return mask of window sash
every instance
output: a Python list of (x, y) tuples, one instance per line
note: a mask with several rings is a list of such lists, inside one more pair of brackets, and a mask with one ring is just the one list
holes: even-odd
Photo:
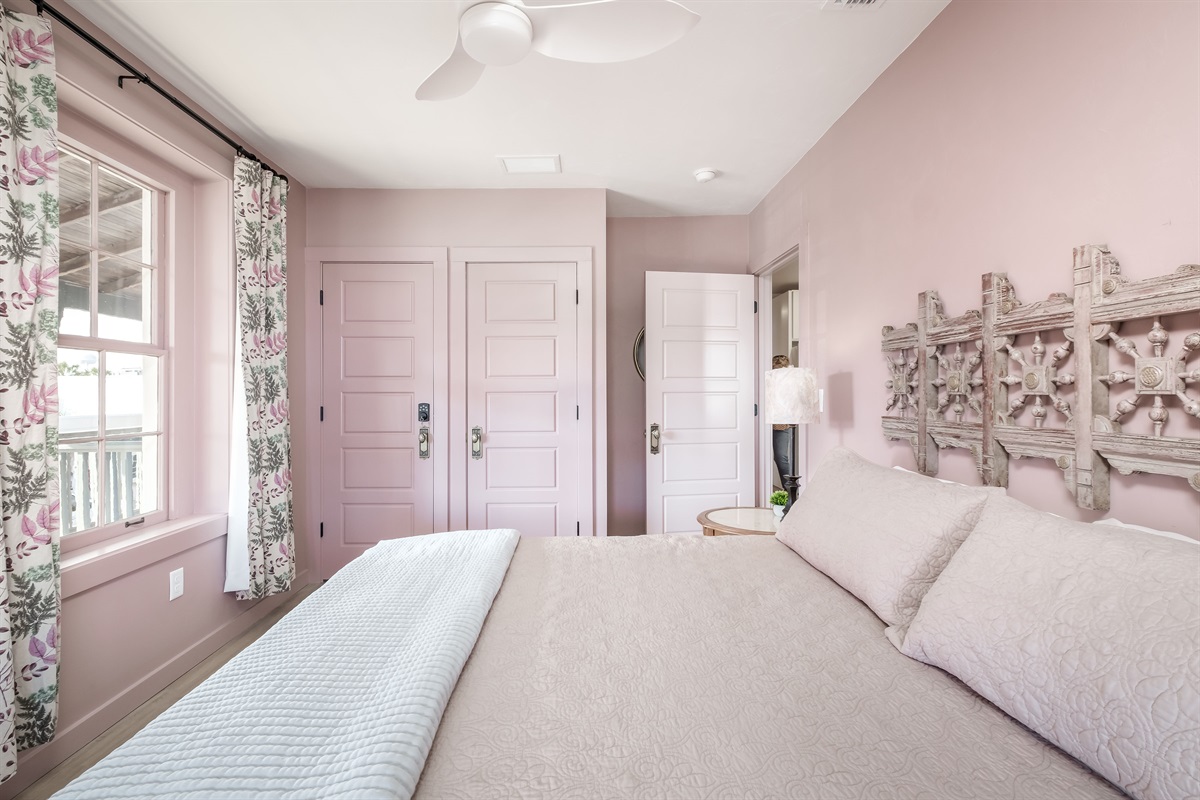
[[(132, 526), (125, 524), (133, 520), (143, 520), (147, 525), (165, 521), (169, 518), (164, 488), (165, 435), (160, 433), (152, 434), (148, 433), (140, 436), (124, 436), (84, 442), (78, 440), (62, 441), (59, 445), (95, 444), (95, 491), (91, 509), (98, 525), (67, 533), (65, 529), (65, 523), (69, 515), (73, 517), (76, 512), (64, 509), (60, 514), (64, 522), (64, 537), (70, 541), (72, 549), (100, 542), (123, 533)], [(112, 452), (105, 446), (109, 443), (117, 444), (135, 439), (154, 439), (158, 455), (158, 483), (154, 490), (158, 508), (136, 515), (124, 516), (111, 522), (105, 521), (112, 494), (108, 473), (108, 457)], [(64, 450), (60, 447), (60, 458)]]
[(160, 345), (122, 340), (106, 339), (60, 334), (58, 338), (58, 346), (64, 348), (126, 353), (137, 355), (165, 357), (169, 354), (168, 349)]
[[(107, 473), (107, 445), (136, 440), (154, 441), (156, 449), (153, 493), (160, 508), (133, 519), (144, 519), (146, 526), (169, 519), (168, 475), (170, 462), (168, 377), (171, 369), (166, 338), (168, 279), (161, 260), (165, 253), (167, 190), (152, 185), (86, 148), (68, 145), (65, 149), (73, 155), (87, 161), (90, 167), (90, 193), (88, 215), (88, 243), (79, 242), (79, 237), (66, 237), (65, 241), (88, 251), (89, 336), (59, 334), (58, 347), (94, 351), (98, 353), (97, 409), (97, 430), (94, 436), (60, 436), (60, 453), (63, 445), (95, 444), (96, 470), (95, 526), (63, 535), (73, 549), (104, 541), (128, 531), (130, 518), (105, 523), (111, 493)], [(157, 381), (157, 423), (155, 430), (114, 433), (106, 433), (106, 357), (110, 352), (159, 358)], [(100, 310), (99, 263), (102, 258), (112, 259), (131, 268), (150, 270), (149, 342), (98, 337)], [(103, 170), (150, 193), (143, 200), (143, 253), (147, 260), (133, 259), (100, 247), (100, 178)], [(70, 502), (75, 498), (68, 494), (63, 500)]]

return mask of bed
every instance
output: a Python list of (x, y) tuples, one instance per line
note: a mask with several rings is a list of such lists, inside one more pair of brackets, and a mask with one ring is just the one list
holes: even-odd
[(883, 636), (884, 625), (868, 608), (773, 537), (635, 538), (608, 540), (523, 540), (447, 709), (415, 796), (424, 800), (494, 798), (794, 798), (931, 797), (960, 798), (1116, 798), (1124, 796), (1069, 757), (1035, 738), (951, 676), (901, 655)]
[[(521, 539), (513, 531), (463, 532), (383, 544), (353, 563), (198, 689), (56, 796), (60, 798), (530, 798), (820, 798), (1121, 798), (1173, 800), (1197, 796), (1200, 752), (1196, 589), (1183, 587), (1192, 568), (1200, 575), (1200, 546), (1137, 533), (1081, 531), (1092, 526), (1031, 517), (1000, 490), (958, 489), (837, 454), (815, 474), (789, 529), (777, 537)], [(1065, 594), (1061, 570), (1073, 546), (1098, 547), (1106, 578), (1144, 565), (1180, 591), (1112, 590), (1113, 608), (1099, 609), (1110, 635), (1080, 642), (1091, 603), (1071, 603), (1065, 618), (1041, 605)], [(872, 481), (896, 494), (885, 501), (939, 506), (925, 515), (971, 513), (939, 530), (958, 542), (917, 553), (913, 539), (899, 539), (903, 517), (879, 539), (879, 517), (864, 506), (847, 513), (841, 491), (871, 491)], [(1030, 534), (1047, 544), (1055, 563), (1034, 568), (1016, 551), (999, 566), (995, 549)], [(1163, 633), (1159, 644), (1136, 640), (1132, 657), (1122, 650), (1120, 629), (1127, 617)], [(823, 544), (812, 527), (831, 512), (843, 517)], [(859, 587), (844, 571), (884, 569)], [(1071, 569), (1072, 581), (1087, 594), (1087, 570)], [(904, 588), (886, 598), (881, 590), (899, 575)], [(1071, 627), (1071, 650), (1058, 649), (1064, 626)], [(857, 538), (864, 523), (877, 529), (870, 542)], [(1013, 578), (979, 581), (980, 569)], [(1147, 622), (1165, 607), (1171, 623)], [(1015, 518), (1024, 534), (998, 529)], [(1021, 675), (1006, 674), (1018, 651)]]

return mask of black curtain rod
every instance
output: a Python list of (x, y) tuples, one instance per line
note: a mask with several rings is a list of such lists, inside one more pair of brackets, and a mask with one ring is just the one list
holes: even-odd
[[(240, 155), (262, 164), (263, 160), (255, 155), (207, 121), (191, 108), (156, 83), (146, 74), (140, 71), (102, 42), (43, 0), (32, 0), (38, 15), (48, 15), (65, 26), (91, 46), (132, 74), (118, 76), (118, 85), (123, 89), (125, 80), (134, 80), (149, 87), (200, 125), (229, 145)], [(287, 176), (279, 175), (283, 180), (287, 183)]]

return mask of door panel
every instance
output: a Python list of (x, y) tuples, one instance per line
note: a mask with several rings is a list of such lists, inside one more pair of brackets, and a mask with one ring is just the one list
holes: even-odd
[(466, 428), (481, 428), (481, 458), (466, 458), (468, 528), (513, 527), (528, 536), (575, 535), (579, 512), (578, 451), (576, 409), (578, 405), (576, 263), (466, 263), (467, 324)]
[[(433, 440), (431, 423), (417, 421), (418, 403), (430, 403), (439, 411), (435, 396), (434, 329), (435, 284), (433, 263), (323, 264), (323, 373), (322, 478), (323, 536), (321, 540), (321, 570), (323, 579), (380, 540), (427, 533), (434, 531), (436, 468), (440, 443)], [(430, 458), (419, 458), (418, 440), (423, 427), (430, 431)]]
[(737, 414), (738, 406), (738, 397), (736, 393), (675, 392), (663, 392), (663, 425), (676, 430), (693, 430), (736, 429), (738, 424)]
[(756, 425), (754, 411), (755, 367), (754, 277), (741, 275), (647, 272), (646, 277), (646, 426), (659, 425), (659, 453), (651, 453), (651, 436), (647, 434), (647, 533), (701, 534), (696, 515), (713, 507), (754, 505), (754, 456)]
[(364, 377), (383, 377), (410, 378), (414, 377), (414, 339), (409, 337), (377, 337), (360, 336), (342, 338), (343, 376), (347, 378)]

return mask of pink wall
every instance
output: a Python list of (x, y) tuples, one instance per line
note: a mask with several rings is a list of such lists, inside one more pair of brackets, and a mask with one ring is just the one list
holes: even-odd
[(632, 364), (632, 346), (645, 318), (645, 272), (654, 271), (746, 273), (749, 256), (748, 248), (749, 218), (744, 216), (713, 216), (707, 217), (639, 218), (616, 218), (608, 220), (608, 321), (609, 493), (609, 535), (637, 535), (646, 533), (645, 457), (644, 453), (645, 405), (644, 384)]
[[(182, 530), (132, 543), (106, 551), (73, 551), (63, 560), (63, 620), (59, 731), (52, 743), (20, 754), (17, 775), (0, 788), (0, 800), (11, 797), (268, 612), (285, 597), (259, 603), (238, 602), (224, 592), (225, 517), (210, 513), (222, 509), (228, 489), (228, 474), (195, 466), (212, 463), (228, 448), (228, 387), (227, 366), (212, 363), (215, 357), (228, 359), (228, 348), (219, 346), (229, 314), (176, 314), (178, 341), (203, 340), (192, 375), (172, 404), (181, 420), (192, 418), (195, 462), (181, 457), (171, 481), (182, 485), (176, 499), (185, 513), (202, 514)], [(114, 81), (119, 69), (59, 25), (55, 27), (63, 132), (79, 138), (88, 124), (111, 131), (117, 139), (166, 163), (196, 187), (189, 198), (179, 197), (178, 212), (195, 215), (194, 238), (175, 242), (187, 251), (177, 257), (196, 267), (194, 290), (203, 295), (215, 284), (205, 270), (232, 268), (230, 198), (232, 154), (227, 147), (151, 92), (135, 85), (120, 91)], [(289, 259), (302, 265), (305, 234), (304, 186), (292, 181)], [(168, 602), (168, 572), (181, 567), (185, 570), (185, 593), (179, 600)], [(303, 358), (294, 354), (289, 366), (294, 380), (303, 381)], [(304, 495), (306, 475), (302, 465), (294, 471), (298, 497)], [(302, 571), (311, 562), (311, 551), (301, 542), (297, 549)], [(289, 320), (291, 331), (304, 329), (302, 309)], [(119, 52), (123, 50), (85, 21), (80, 23)], [(303, 295), (303, 270), (293, 279), (293, 290)], [(303, 397), (293, 397), (293, 414), (304, 414)], [(20, 2), (18, 10), (31, 11), (31, 4)], [(304, 586), (309, 576), (302, 574), (297, 582)]]
[[(1071, 247), (1087, 243), (1108, 243), (1132, 280), (1158, 275), (1200, 258), (1200, 5), (1191, 1), (1078, 3), (955, 0), (766, 197), (750, 218), (750, 262), (756, 269), (798, 242), (801, 250), (801, 289), (808, 292), (810, 357), (827, 387), (827, 414), (809, 433), (810, 460), (841, 443), (883, 463), (912, 466), (912, 452), (904, 445), (885, 442), (879, 430), (885, 375), (879, 352), (879, 327), (913, 321), (918, 291), (938, 288), (950, 315), (980, 306), (980, 275), (1006, 270), (1025, 303), (1043, 299), (1052, 291), (1071, 291)], [(1200, 496), (1178, 479), (1113, 476), (1112, 517), (1200, 535)], [(1055, 466), (1048, 461), (1023, 461), (1012, 464), (1010, 492), (1019, 499), (1071, 518), (1091, 519), (1101, 515), (1076, 509)], [(943, 451), (942, 476), (977, 483), (970, 457), (963, 451)], [(1174, 430), (1197, 431), (1197, 421), (1174, 411)]]
[(606, 201), (604, 189), (363, 190), (359, 189), (312, 189), (308, 194), (308, 220), (307, 245), (317, 247), (352, 246), (564, 246), (583, 245), (597, 247), (598, 262), (604, 257)]

